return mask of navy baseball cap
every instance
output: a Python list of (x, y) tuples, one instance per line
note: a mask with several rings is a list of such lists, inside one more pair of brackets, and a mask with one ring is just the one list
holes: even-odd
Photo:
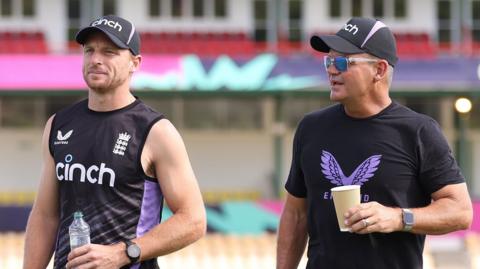
[(86, 41), (89, 35), (90, 34), (95, 31), (100, 31), (107, 35), (110, 40), (117, 46), (124, 49), (129, 49), (133, 55), (140, 55), (140, 37), (133, 24), (127, 20), (117, 16), (113, 15), (107, 15), (94, 20), (90, 24), (90, 25), (80, 30), (77, 34), (75, 39), (78, 43), (83, 45)]
[(385, 59), (391, 66), (395, 66), (398, 60), (396, 46), (396, 40), (389, 28), (382, 22), (374, 19), (373, 19), (356, 17), (351, 19), (334, 35), (328, 35), (312, 36), (310, 40), (311, 47), (320, 52), (328, 52), (332, 49), (341, 53), (348, 54), (367, 53), (382, 59)]

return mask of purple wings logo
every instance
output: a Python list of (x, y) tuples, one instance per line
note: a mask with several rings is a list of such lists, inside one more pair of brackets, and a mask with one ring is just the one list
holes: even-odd
[(329, 179), (331, 183), (338, 186), (347, 185), (361, 185), (366, 182), (372, 177), (374, 176), (374, 172), (378, 169), (382, 155), (374, 155), (368, 158), (360, 164), (350, 176), (346, 177), (343, 172), (340, 166), (332, 154), (326, 151), (322, 150), (321, 162), (322, 172), (327, 179)]

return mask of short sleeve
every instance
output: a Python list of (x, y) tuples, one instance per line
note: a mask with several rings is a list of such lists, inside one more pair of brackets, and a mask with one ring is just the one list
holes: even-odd
[(419, 177), (422, 185), (426, 191), (430, 194), (438, 190), (447, 185), (466, 182), (448, 144), (437, 122), (430, 118), (419, 130), (418, 135), (418, 148), (420, 163)]
[(292, 160), (289, 175), (287, 181), (285, 185), (285, 189), (292, 195), (296, 197), (303, 198), (307, 197), (307, 191), (305, 183), (304, 176), (301, 166), (301, 133), (303, 120), (299, 125), (297, 129), (294, 137), (292, 155)]

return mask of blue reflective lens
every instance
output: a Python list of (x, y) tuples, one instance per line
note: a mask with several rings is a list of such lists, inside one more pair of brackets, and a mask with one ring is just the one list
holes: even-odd
[(347, 71), (348, 67), (348, 58), (346, 57), (341, 56), (335, 57), (333, 58), (328, 56), (324, 56), (324, 64), (326, 69), (327, 69), (333, 64), (338, 71), (343, 72)]
[(345, 57), (335, 57), (334, 64), (337, 70), (341, 72), (347, 71), (348, 67), (348, 59)]

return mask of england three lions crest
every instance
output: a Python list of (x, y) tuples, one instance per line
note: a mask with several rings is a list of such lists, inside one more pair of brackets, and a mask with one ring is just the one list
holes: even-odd
[(131, 135), (130, 135), (126, 132), (122, 133), (119, 133), (115, 144), (113, 149), (113, 153), (118, 155), (122, 156), (124, 155), (128, 145), (130, 138), (131, 140)]

